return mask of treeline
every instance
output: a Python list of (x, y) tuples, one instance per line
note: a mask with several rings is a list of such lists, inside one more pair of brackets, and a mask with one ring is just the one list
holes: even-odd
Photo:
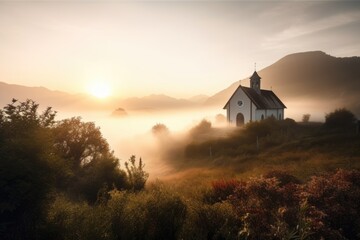
[(114, 189), (133, 191), (138, 191), (144, 188), (148, 175), (143, 169), (141, 158), (138, 162), (133, 155), (125, 164), (125, 169), (120, 169), (119, 162), (110, 149), (107, 141), (103, 138), (99, 129), (91, 122), (82, 122), (80, 117), (67, 119), (60, 121), (55, 121), (56, 112), (49, 108), (39, 114), (39, 105), (31, 100), (19, 102), (13, 98), (12, 103), (5, 106), (0, 112), (0, 233), (1, 239), (39, 239), (46, 225), (49, 205), (56, 199), (57, 194), (61, 194), (75, 201), (83, 201), (92, 205), (97, 203), (100, 199), (109, 197), (108, 192)]

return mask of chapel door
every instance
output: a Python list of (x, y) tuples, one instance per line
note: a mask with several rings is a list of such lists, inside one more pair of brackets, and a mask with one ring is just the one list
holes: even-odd
[(239, 126), (237, 127), (242, 126), (244, 125), (244, 115), (242, 113), (238, 113), (236, 119), (236, 126)]

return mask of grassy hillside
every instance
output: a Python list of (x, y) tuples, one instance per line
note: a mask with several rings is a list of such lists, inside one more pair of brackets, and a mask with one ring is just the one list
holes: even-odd
[[(296, 123), (291, 120), (277, 121), (273, 119), (268, 119), (262, 122), (255, 122), (247, 125), (243, 128), (218, 129), (210, 127), (201, 131), (193, 131), (189, 135), (190, 142), (186, 142), (182, 145), (178, 145), (178, 149), (171, 148), (168, 154), (183, 153), (183, 157), (171, 163), (185, 171), (181, 173), (191, 177), (192, 168), (206, 168), (205, 175), (212, 175), (216, 177), (237, 176), (242, 177), (263, 174), (271, 170), (281, 170), (290, 172), (301, 179), (305, 179), (312, 175), (340, 168), (349, 169), (360, 169), (360, 135), (356, 133), (356, 125), (342, 129), (330, 129), (319, 123)], [(197, 179), (200, 171), (195, 171)]]

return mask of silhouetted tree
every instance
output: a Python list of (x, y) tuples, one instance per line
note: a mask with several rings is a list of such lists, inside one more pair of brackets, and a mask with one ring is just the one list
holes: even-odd
[(309, 122), (311, 115), (309, 114), (304, 114), (302, 118), (302, 122), (307, 123)]
[(72, 175), (65, 187), (73, 196), (85, 198), (89, 203), (95, 203), (97, 199), (98, 193), (103, 187), (110, 189), (116, 188), (121, 189), (127, 186), (126, 174), (119, 166), (119, 161), (110, 150), (108, 143), (102, 136), (99, 128), (92, 122), (82, 122), (80, 117), (72, 118), (59, 121), (54, 129), (55, 147), (58, 153), (69, 165), (72, 172)]
[(152, 133), (157, 136), (165, 136), (169, 134), (169, 130), (166, 125), (161, 123), (158, 123), (152, 127)]
[(59, 153), (65, 160), (69, 161), (74, 168), (76, 170), (97, 159), (111, 155), (110, 149), (106, 139), (103, 138), (99, 128), (95, 126), (94, 122), (82, 122), (80, 117), (75, 117), (63, 120), (57, 123), (54, 129), (55, 146)]
[(346, 129), (350, 128), (355, 125), (357, 120), (354, 114), (350, 111), (345, 108), (340, 108), (342, 109), (337, 109), (333, 112), (330, 113), (325, 116), (325, 125), (327, 128), (338, 129)]
[(0, 233), (1, 239), (35, 239), (36, 232), (44, 216), (44, 207), (48, 200), (47, 196), (52, 186), (53, 180), (56, 174), (54, 167), (59, 163), (53, 153), (50, 128), (54, 123), (55, 112), (48, 108), (39, 115), (38, 110), (39, 105), (31, 100), (27, 100), (21, 103), (13, 98), (12, 103), (5, 106), (0, 112)]

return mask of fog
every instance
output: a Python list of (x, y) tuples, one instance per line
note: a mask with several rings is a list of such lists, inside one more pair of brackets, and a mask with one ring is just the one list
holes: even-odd
[[(221, 114), (226, 115), (225, 110), (217, 108), (209, 108), (200, 110), (164, 111), (153, 112), (129, 111), (127, 116), (115, 117), (111, 116), (111, 112), (105, 111), (83, 111), (73, 112), (67, 111), (63, 112), (59, 111), (57, 115), (57, 120), (77, 116), (81, 116), (83, 121), (90, 122), (94, 122), (100, 129), (104, 138), (107, 140), (111, 148), (119, 159), (122, 167), (132, 154), (142, 158), (145, 164), (145, 168), (150, 174), (150, 179), (160, 178), (174, 173), (173, 165), (169, 165), (169, 162), (173, 162), (181, 158), (181, 153), (176, 152), (171, 156), (167, 155), (165, 158), (174, 158), (172, 159), (164, 159), (164, 152), (169, 152), (169, 148), (180, 149), (182, 144), (194, 139), (189, 139), (187, 134), (189, 130), (204, 119), (210, 121), (214, 127), (227, 127), (226, 123), (221, 124), (216, 121), (216, 115)], [(310, 121), (324, 121), (325, 114), (334, 110), (338, 106), (334, 103), (322, 103), (310, 101), (299, 101), (287, 102), (288, 109), (285, 110), (285, 118), (292, 118), (297, 121), (301, 121), (303, 114), (311, 114)], [(169, 137), (164, 140), (160, 139), (152, 133), (152, 127), (159, 123), (166, 125), (170, 133)]]
[(119, 159), (122, 167), (124, 166), (124, 161), (128, 160), (131, 155), (135, 155), (142, 158), (145, 164), (145, 169), (150, 172), (150, 178), (157, 178), (174, 170), (161, 159), (161, 149), (166, 147), (167, 143), (160, 141), (152, 132), (152, 127), (159, 123), (166, 125), (170, 132), (171, 139), (173, 139), (172, 144), (181, 139), (186, 131), (204, 119), (215, 123), (215, 116), (218, 114), (226, 114), (222, 109), (207, 109), (202, 111), (189, 110), (187, 111), (164, 111), (152, 113), (139, 111), (129, 112), (127, 116), (119, 117), (114, 117), (108, 112), (103, 111), (95, 112), (68, 112), (59, 112), (57, 115), (57, 120), (68, 118), (76, 116), (80, 116), (84, 122), (94, 122), (97, 127), (100, 127), (103, 137), (107, 140), (111, 148)]

